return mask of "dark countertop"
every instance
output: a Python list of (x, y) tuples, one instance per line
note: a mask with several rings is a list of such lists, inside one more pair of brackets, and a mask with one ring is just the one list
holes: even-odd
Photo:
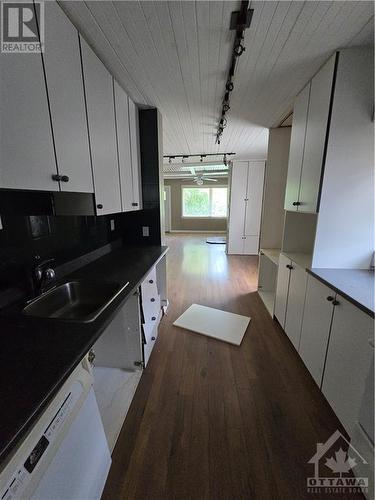
[(4, 459), (26, 433), (61, 386), (103, 332), (127, 299), (136, 289), (150, 270), (168, 252), (168, 247), (158, 246), (148, 247), (122, 247), (110, 253), (64, 277), (64, 281), (75, 279), (89, 279), (95, 282), (112, 281), (124, 286), (129, 280), (129, 284), (121, 294), (91, 323), (78, 323), (54, 319), (35, 318), (26, 316), (0, 317), (0, 388), (1, 406), (0, 429), (0, 462)]
[(308, 272), (358, 307), (374, 318), (374, 288), (375, 282), (373, 270), (359, 269), (335, 269), (313, 268), (307, 270)]

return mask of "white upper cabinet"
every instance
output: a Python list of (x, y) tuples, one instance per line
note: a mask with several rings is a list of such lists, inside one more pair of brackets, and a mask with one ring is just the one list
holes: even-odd
[(116, 123), (119, 169), (121, 191), (122, 211), (129, 211), (134, 209), (132, 205), (133, 201), (133, 180), (131, 154), (130, 139), (129, 113), (128, 102), (128, 96), (118, 83), (114, 79), (114, 95), (115, 103)]
[(299, 351), (299, 353), (310, 373), (319, 387), (321, 386), (324, 365), (333, 311), (332, 301), (336, 298), (336, 293), (319, 281), (311, 276), (308, 277), (305, 305)]
[(299, 194), (305, 139), (307, 119), (310, 90), (310, 82), (296, 98), (293, 111), (293, 120), (290, 145), (288, 169), (284, 208), (287, 210), (297, 210), (298, 204)]
[(50, 191), (59, 190), (59, 184), (51, 178), (57, 173), (44, 76), (41, 55), (28, 53), (24, 54), (18, 53), (14, 54), (0, 53), (0, 144), (1, 152), (0, 175), (0, 188), (45, 190)]
[(113, 85), (113, 78), (82, 37), (80, 37), (81, 43), (84, 81), (86, 92), (88, 123), (90, 141), (95, 194), (96, 210), (98, 215), (121, 212), (121, 201), (116, 136)]
[(56, 2), (45, 2), (45, 21), (47, 29), (45, 31), (45, 51), (43, 55), (44, 59), (47, 84), (55, 144), (58, 172), (61, 178), (60, 185), (61, 191), (94, 192), (93, 185), (87, 128), (78, 33)]
[(337, 302), (335, 306), (322, 387), (323, 393), (350, 435), (359, 419), (360, 411), (366, 378), (368, 375), (373, 357), (373, 348), (370, 342), (373, 342), (374, 326), (373, 319), (367, 314), (339, 295), (337, 295)]
[(333, 91), (333, 83), (336, 59), (336, 53), (326, 63), (298, 96), (295, 102), (293, 118), (291, 141), (285, 202), (285, 209), (309, 212), (316, 212), (318, 208), (319, 196), (328, 130), (330, 107)]
[(133, 191), (132, 210), (142, 209), (141, 178), (140, 174), (141, 170), (140, 153), (139, 130), (138, 108), (130, 98), (128, 99), (129, 111), (130, 139), (131, 151), (132, 174), (133, 184)]
[(299, 198), (300, 205), (298, 210), (309, 212), (316, 212), (318, 208), (318, 200), (321, 176), (324, 158), (331, 98), (332, 94), (332, 85), (334, 74), (336, 55), (328, 60), (311, 82), (308, 116), (303, 160)]

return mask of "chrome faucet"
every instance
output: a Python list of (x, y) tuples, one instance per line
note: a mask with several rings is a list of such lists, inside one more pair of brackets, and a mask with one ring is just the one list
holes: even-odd
[(56, 259), (52, 258), (40, 261), (40, 256), (36, 254), (35, 259), (35, 266), (33, 270), (33, 277), (32, 275), (33, 282), (34, 294), (35, 296), (39, 295), (43, 292), (45, 285), (55, 279), (56, 275), (55, 274), (55, 270), (51, 267), (47, 265), (51, 263)]

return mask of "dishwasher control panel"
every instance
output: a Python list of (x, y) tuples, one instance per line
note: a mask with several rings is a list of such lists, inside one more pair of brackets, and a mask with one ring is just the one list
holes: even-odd
[(32, 474), (38, 465), (42, 466), (43, 458), (50, 449), (57, 438), (64, 424), (68, 417), (72, 412), (83, 391), (82, 383), (75, 381), (72, 385), (69, 392), (65, 396), (53, 417), (52, 420), (46, 422), (46, 427), (43, 433), (31, 449), (27, 454), (26, 447), (24, 442), (25, 452), (23, 460), (19, 462), (18, 467), (13, 467), (13, 473), (5, 488), (0, 492), (0, 500), (14, 500), (21, 497), (22, 492), (32, 478)]

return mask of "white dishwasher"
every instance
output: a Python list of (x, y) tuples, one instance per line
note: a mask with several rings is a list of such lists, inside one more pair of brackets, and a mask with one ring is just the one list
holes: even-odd
[(91, 367), (85, 358), (73, 372), (20, 446), (0, 473), (0, 500), (26, 499), (41, 500), (93, 500), (100, 499), (111, 464), (110, 454), (92, 385)]

